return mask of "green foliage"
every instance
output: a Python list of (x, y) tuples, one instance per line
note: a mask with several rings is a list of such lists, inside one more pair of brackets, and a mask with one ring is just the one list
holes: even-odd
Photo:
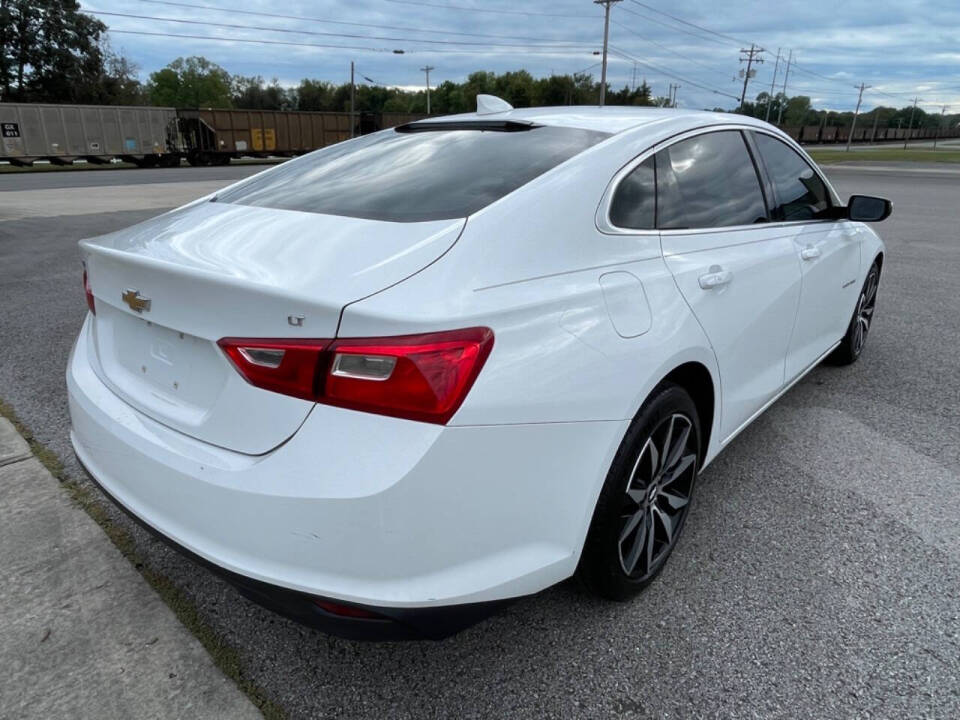
[(87, 102), (111, 102), (115, 92), (135, 100), (138, 94), (135, 70), (128, 62), (111, 52), (102, 38), (107, 26), (81, 11), (77, 0), (0, 0), (0, 99), (5, 101), (82, 103)]
[[(229, 73), (218, 65), (202, 57), (193, 56), (186, 58), (177, 58), (165, 68), (151, 74), (147, 89), (152, 105), (194, 108), (202, 107), (228, 108), (233, 106), (232, 79)], [(262, 78), (246, 80), (259, 80), (262, 84)]]
[[(526, 69), (499, 74), (485, 71), (472, 72), (463, 83), (445, 81), (430, 90), (430, 105), (432, 114), (447, 114), (469, 112), (475, 110), (477, 93), (492, 94), (502, 98), (516, 107), (595, 104), (599, 97), (599, 84), (589, 74), (555, 75), (535, 79)], [(355, 111), (363, 112), (427, 113), (426, 90), (406, 90), (378, 85), (358, 84), (355, 88)], [(349, 111), (349, 84), (335, 85), (327, 82), (303, 79), (298, 88), (287, 91), (287, 100), (292, 108), (315, 111)], [(665, 99), (652, 97), (650, 87), (645, 82), (637, 88), (607, 89), (607, 103), (623, 105), (666, 105)], [(235, 91), (233, 104), (237, 107), (247, 107)], [(248, 78), (254, 82), (260, 78)]]
[(280, 85), (278, 79), (274, 78), (269, 85), (265, 85), (262, 76), (246, 77), (235, 75), (231, 80), (232, 103), (236, 108), (274, 110), (291, 110), (295, 103), (295, 96)]

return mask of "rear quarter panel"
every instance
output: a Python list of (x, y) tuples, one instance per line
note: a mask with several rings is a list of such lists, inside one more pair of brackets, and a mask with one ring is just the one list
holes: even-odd
[[(605, 188), (618, 169), (656, 140), (627, 133), (592, 148), (469, 218), (460, 239), (441, 259), (400, 284), (344, 308), (339, 336), (357, 337), (420, 332), (478, 325), (490, 326), (495, 332), (494, 350), (463, 406), (450, 422), (454, 425), (622, 420), (632, 418), (651, 389), (673, 368), (689, 360), (703, 362), (716, 377), (714, 356), (700, 327), (691, 314), (663, 260), (658, 235), (605, 235), (596, 228), (595, 214)], [(599, 278), (613, 271), (629, 272), (641, 281), (648, 306), (636, 309), (648, 331), (624, 338), (614, 326), (606, 308), (618, 299), (604, 294)], [(630, 287), (613, 285), (612, 292), (632, 293)]]

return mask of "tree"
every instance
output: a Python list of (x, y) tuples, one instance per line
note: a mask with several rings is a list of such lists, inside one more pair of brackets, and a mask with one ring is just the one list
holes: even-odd
[(278, 79), (274, 78), (270, 85), (265, 85), (262, 77), (245, 77), (237, 75), (232, 77), (232, 101), (234, 106), (239, 108), (252, 109), (284, 110), (293, 108), (296, 104), (292, 94), (280, 85)]
[(104, 55), (99, 41), (106, 27), (102, 22), (82, 13), (76, 0), (0, 0), (0, 84), (4, 100), (62, 102), (83, 102), (96, 98), (104, 67)]
[(295, 92), (298, 110), (314, 111), (331, 110), (332, 98), (334, 86), (328, 82), (307, 79), (303, 79)]
[(186, 58), (177, 58), (165, 68), (151, 74), (147, 89), (152, 104), (156, 105), (182, 107), (203, 107), (226, 108), (232, 107), (231, 78), (228, 72), (218, 65), (202, 57), (193, 56)]
[(97, 96), (94, 102), (106, 104), (123, 105), (142, 105), (147, 104), (148, 98), (145, 90), (138, 78), (140, 68), (134, 63), (121, 54), (116, 53), (104, 44), (102, 50), (104, 57), (104, 68), (100, 81)]

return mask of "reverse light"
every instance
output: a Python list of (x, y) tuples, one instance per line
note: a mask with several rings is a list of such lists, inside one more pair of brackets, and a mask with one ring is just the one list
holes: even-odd
[(275, 340), (224, 338), (218, 342), (245, 380), (257, 387), (329, 405), (444, 425), (459, 409), (492, 349), (494, 336), (489, 328), (469, 328), (460, 330), (405, 336), (328, 340)]
[(321, 367), (329, 340), (284, 340), (225, 338), (217, 342), (244, 378), (253, 385), (260, 388), (316, 402), (318, 396), (319, 384), (322, 380)]
[(96, 313), (95, 301), (89, 281), (86, 263), (83, 263), (83, 267), (82, 282), (87, 305), (91, 313), (95, 315)]

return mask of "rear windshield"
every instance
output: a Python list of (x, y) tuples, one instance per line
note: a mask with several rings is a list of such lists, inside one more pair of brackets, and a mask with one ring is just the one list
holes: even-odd
[(571, 128), (537, 126), (518, 130), (514, 124), (507, 130), (469, 128), (431, 129), (421, 124), (410, 129), (389, 130), (332, 146), (289, 162), (272, 171), (219, 194), (215, 200), (220, 202), (400, 222), (415, 222), (466, 217), (493, 202), (568, 159), (608, 137), (607, 133)]

